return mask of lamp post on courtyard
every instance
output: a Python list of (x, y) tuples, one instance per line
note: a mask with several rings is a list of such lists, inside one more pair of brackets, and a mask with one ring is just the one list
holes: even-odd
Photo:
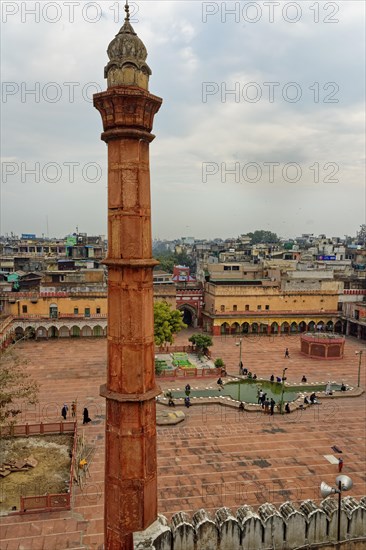
[(353, 485), (352, 479), (345, 475), (339, 475), (336, 479), (337, 488), (331, 487), (324, 482), (321, 483), (320, 487), (320, 491), (323, 498), (327, 497), (331, 494), (338, 493), (338, 505), (337, 528), (337, 541), (340, 542), (340, 534), (341, 512), (341, 506), (342, 492), (351, 489)]
[(239, 342), (236, 342), (236, 346), (239, 346), (239, 374), (242, 374), (242, 337), (241, 339), (240, 337)]
[[(239, 342), (236, 342), (236, 346), (239, 346), (239, 372), (240, 376), (243, 372), (242, 357), (242, 338), (241, 339), (240, 337)], [(241, 400), (241, 384), (239, 380), (238, 387), (238, 397), (239, 403)]]
[(287, 369), (287, 367), (286, 366), (283, 370), (282, 377), (282, 389), (281, 393), (280, 408), (280, 414), (283, 414), (283, 409), (284, 387), (284, 383), (286, 379), (285, 377), (285, 373)]
[(360, 381), (361, 369), (362, 355), (364, 350), (359, 350), (361, 351), (356, 351), (355, 354), (359, 356), (358, 371), (358, 382), (357, 387), (360, 387)]

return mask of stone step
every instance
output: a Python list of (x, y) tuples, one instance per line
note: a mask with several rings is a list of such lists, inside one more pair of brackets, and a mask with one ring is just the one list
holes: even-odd
[(2, 538), (1, 543), (1, 550), (78, 550), (76, 549), (84, 550), (85, 546), (83, 546), (81, 541), (82, 537), (82, 533), (78, 531), (30, 537), (25, 536), (20, 532), (18, 538), (14, 538), (8, 539)]

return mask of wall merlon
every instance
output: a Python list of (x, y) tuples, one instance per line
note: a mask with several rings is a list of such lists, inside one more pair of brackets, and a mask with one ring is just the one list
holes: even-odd
[[(193, 514), (192, 519), (184, 512), (174, 514), (170, 523), (162, 515), (147, 531), (134, 534), (135, 549), (144, 539), (147, 544), (150, 539), (152, 546), (146, 546), (158, 550), (267, 550), (275, 548), (279, 550), (293, 550), (307, 547), (332, 548), (337, 538), (337, 499), (329, 497), (321, 502), (319, 506), (311, 500), (302, 501), (298, 508), (290, 501), (285, 502), (277, 509), (273, 504), (267, 503), (260, 506), (257, 513), (251, 506), (245, 505), (241, 506), (234, 515), (229, 508), (220, 508), (212, 515), (202, 508)], [(341, 540), (349, 543), (343, 548), (363, 548), (362, 544), (366, 544), (366, 535), (364, 527), (366, 518), (366, 496), (359, 501), (350, 496), (343, 498), (341, 517)], [(364, 543), (359, 542), (363, 536)]]

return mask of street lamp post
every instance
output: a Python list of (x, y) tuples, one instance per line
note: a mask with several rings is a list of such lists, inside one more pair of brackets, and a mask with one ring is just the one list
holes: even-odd
[(286, 366), (283, 370), (282, 377), (282, 389), (281, 393), (280, 408), (280, 414), (283, 414), (283, 408), (284, 388), (284, 384), (286, 379), (285, 377), (285, 373), (287, 369), (287, 367)]
[[(340, 479), (337, 484), (338, 494), (338, 505), (337, 524), (337, 536), (338, 542), (340, 541), (340, 537), (341, 517), (341, 509), (342, 489), (342, 483)], [(336, 482), (338, 479), (337, 477)]]
[(239, 346), (239, 374), (242, 374), (242, 337), (241, 339), (240, 337), (239, 342), (236, 343), (236, 346)]
[[(242, 372), (242, 337), (241, 339), (240, 337), (239, 342), (236, 343), (236, 346), (239, 346), (239, 373), (241, 376)], [(239, 403), (241, 400), (241, 395), (240, 397), (241, 389), (241, 385), (239, 380), (238, 387), (238, 397)]]
[(349, 476), (343, 475), (339, 475), (336, 479), (337, 488), (331, 487), (324, 482), (321, 483), (320, 487), (320, 491), (323, 498), (327, 497), (331, 494), (338, 494), (338, 505), (337, 528), (337, 541), (340, 542), (341, 513), (341, 506), (342, 492), (351, 489), (353, 485), (353, 481)]
[(360, 387), (360, 382), (361, 370), (361, 366), (363, 350), (359, 350), (361, 351), (356, 351), (355, 354), (359, 356), (358, 371), (358, 382), (357, 387)]

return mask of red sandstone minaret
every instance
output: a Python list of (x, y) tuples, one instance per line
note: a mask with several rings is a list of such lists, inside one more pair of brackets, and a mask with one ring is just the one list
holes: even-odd
[(151, 215), (149, 161), (149, 143), (155, 138), (151, 133), (155, 113), (159, 110), (162, 100), (148, 92), (148, 82), (151, 71), (146, 63), (147, 50), (129, 23), (129, 11), (127, 3), (125, 23), (108, 48), (109, 62), (104, 71), (109, 85), (107, 91), (94, 95), (94, 105), (102, 116), (104, 131), (101, 137), (108, 145), (108, 258), (104, 261), (108, 268), (108, 365), (107, 384), (101, 387), (101, 395), (106, 398), (105, 530), (105, 550), (133, 550), (133, 532), (146, 529), (157, 517), (156, 413), (155, 398), (160, 392), (155, 382), (153, 302), (153, 268), (158, 262), (152, 259)]

